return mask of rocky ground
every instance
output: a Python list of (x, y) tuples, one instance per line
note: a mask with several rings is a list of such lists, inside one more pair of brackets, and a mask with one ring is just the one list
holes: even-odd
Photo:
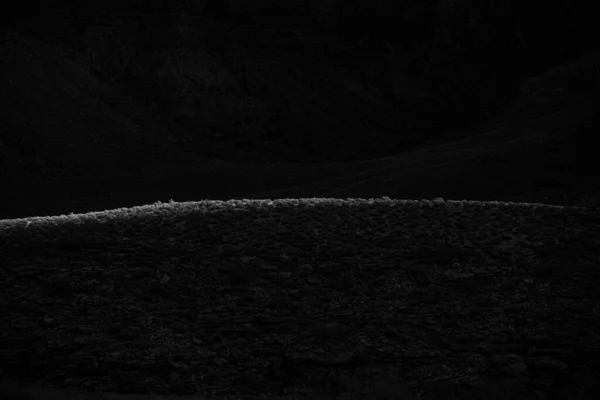
[[(600, 223), (597, 212), (579, 208), (469, 202), (363, 201), (316, 200), (309, 201), (169, 203), (91, 215), (18, 221), (0, 223), (3, 292), (0, 310), (7, 320), (0, 332), (4, 344), (2, 380), (58, 387), (68, 386), (126, 394), (196, 394), (199, 398), (334, 399), (384, 398), (408, 399), (588, 399), (597, 397), (598, 311), (598, 258)], [(24, 399), (44, 399), (43, 392)]]

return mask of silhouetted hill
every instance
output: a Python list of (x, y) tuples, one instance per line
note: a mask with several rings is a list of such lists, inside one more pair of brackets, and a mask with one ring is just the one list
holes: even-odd
[[(200, 15), (100, 13), (80, 33), (68, 28), (74, 14), (64, 10), (52, 10), (52, 27), (8, 29), (2, 35), (0, 77), (2, 194), (0, 216), (5, 218), (68, 212), (80, 212), (173, 199), (180, 200), (332, 195), (362, 197), (384, 195), (408, 198), (439, 197), (462, 199), (535, 199), (556, 204), (594, 203), (588, 199), (594, 191), (596, 163), (592, 145), (597, 129), (598, 50), (587, 51), (579, 58), (522, 82), (516, 95), (500, 95), (503, 83), (487, 65), (460, 53), (446, 56), (448, 81), (459, 79), (452, 85), (414, 70), (423, 54), (396, 51), (393, 58), (385, 47), (368, 47), (333, 34), (310, 30), (298, 20), (287, 18), (265, 25), (241, 24)], [(441, 151), (431, 148), (449, 142)]]

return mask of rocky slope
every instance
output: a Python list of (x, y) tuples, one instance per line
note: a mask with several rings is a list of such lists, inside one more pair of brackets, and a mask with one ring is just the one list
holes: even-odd
[(1, 221), (0, 242), (3, 248), (1, 313), (12, 322), (1, 327), (0, 336), (7, 345), (2, 354), (2, 379), (58, 387), (67, 386), (127, 394), (197, 394), (199, 398), (233, 396), (237, 398), (316, 398), (325, 390), (330, 397), (376, 398), (377, 383), (387, 379), (396, 385), (391, 398), (422, 399), (486, 399), (551, 399), (557, 392), (570, 399), (592, 398), (598, 366), (592, 361), (600, 349), (597, 311), (600, 214), (583, 208), (494, 202), (400, 201), (385, 198), (368, 200), (300, 199), (273, 201), (212, 201), (160, 204), (81, 215)]

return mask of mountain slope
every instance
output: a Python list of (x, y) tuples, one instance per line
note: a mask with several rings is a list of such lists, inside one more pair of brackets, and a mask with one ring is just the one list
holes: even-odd
[[(227, 125), (222, 119), (209, 120), (210, 112), (204, 113), (205, 126), (190, 125), (158, 113), (156, 106), (145, 104), (113, 80), (99, 75), (88, 61), (65, 43), (32, 39), (17, 33), (4, 35), (2, 46), (0, 157), (2, 168), (0, 218), (77, 213), (146, 204), (161, 200), (191, 201), (205, 199), (310, 197), (371, 197), (386, 196), (413, 199), (441, 197), (448, 199), (537, 201), (555, 204), (596, 206), (597, 181), (593, 137), (598, 132), (597, 87), (586, 87), (598, 66), (598, 52), (591, 52), (577, 61), (530, 80), (529, 85), (538, 91), (553, 89), (553, 96), (522, 93), (520, 98), (502, 114), (489, 123), (423, 144), (419, 148), (388, 157), (350, 162), (309, 163), (272, 161), (259, 163), (260, 157), (253, 150), (241, 149), (227, 137)], [(375, 131), (386, 117), (393, 124), (425, 124), (429, 121), (408, 120), (419, 103), (406, 103), (405, 114), (395, 114), (396, 122), (372, 86), (358, 86), (351, 76), (332, 69), (328, 72), (307, 72), (303, 79), (342, 79), (335, 84), (337, 96), (344, 99), (346, 113), (360, 104), (356, 118), (373, 121), (369, 127)], [(231, 91), (226, 102), (239, 101), (234, 77), (227, 66), (212, 60), (216, 64), (203, 67), (180, 65), (194, 71), (196, 78), (207, 78), (204, 71), (214, 71), (211, 84)], [(263, 152), (285, 159), (306, 159), (307, 155), (296, 147), (265, 139)], [(388, 144), (379, 136), (352, 136), (356, 143), (382, 148)], [(296, 116), (292, 134), (301, 139), (310, 128), (305, 117)], [(420, 132), (414, 126), (404, 134), (409, 141)], [(249, 132), (260, 131), (264, 126), (239, 127)], [(327, 68), (320, 64), (305, 64), (314, 70)], [(295, 108), (290, 115), (305, 110)]]
[(351, 163), (301, 164), (294, 163), (258, 164), (215, 163), (195, 168), (162, 168), (140, 174), (110, 174), (91, 177), (57, 178), (33, 181), (16, 187), (14, 200), (22, 211), (26, 203), (29, 207), (28, 212), (9, 216), (18, 217), (72, 212), (77, 213), (146, 204), (158, 201), (191, 201), (203, 199), (315, 197), (381, 197), (416, 199), (442, 197), (447, 199), (527, 201), (564, 205), (598, 206), (594, 197), (600, 187), (594, 176), (587, 176), (578, 169), (576, 151), (572, 139), (573, 129), (586, 123), (597, 127), (595, 102), (586, 97), (573, 99), (562, 109), (535, 119), (522, 121), (509, 126), (449, 143), (385, 158)]

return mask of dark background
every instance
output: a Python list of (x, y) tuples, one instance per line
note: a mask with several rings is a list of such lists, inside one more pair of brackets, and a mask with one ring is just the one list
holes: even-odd
[[(522, 103), (527, 81), (596, 47), (598, 35), (593, 8), (568, 2), (517, 1), (367, 0), (156, 1), (19, 1), (3, 14), (0, 152), (5, 217), (92, 210), (107, 204), (101, 200), (109, 196), (98, 182), (113, 181), (111, 190), (120, 192), (123, 206), (148, 200), (127, 195), (141, 180), (188, 180), (207, 164), (292, 163), (302, 165), (375, 159), (479, 133), (485, 125)], [(596, 118), (568, 139), (575, 149), (578, 174), (589, 175), (595, 164), (590, 149), (595, 135)], [(185, 195), (186, 199), (249, 196), (267, 191), (248, 187), (223, 191), (207, 189), (234, 178), (215, 173), (212, 181), (199, 182), (205, 189)], [(571, 93), (596, 94), (597, 66), (589, 66), (572, 73), (566, 88)], [(531, 88), (534, 97), (556, 89), (544, 83)]]

